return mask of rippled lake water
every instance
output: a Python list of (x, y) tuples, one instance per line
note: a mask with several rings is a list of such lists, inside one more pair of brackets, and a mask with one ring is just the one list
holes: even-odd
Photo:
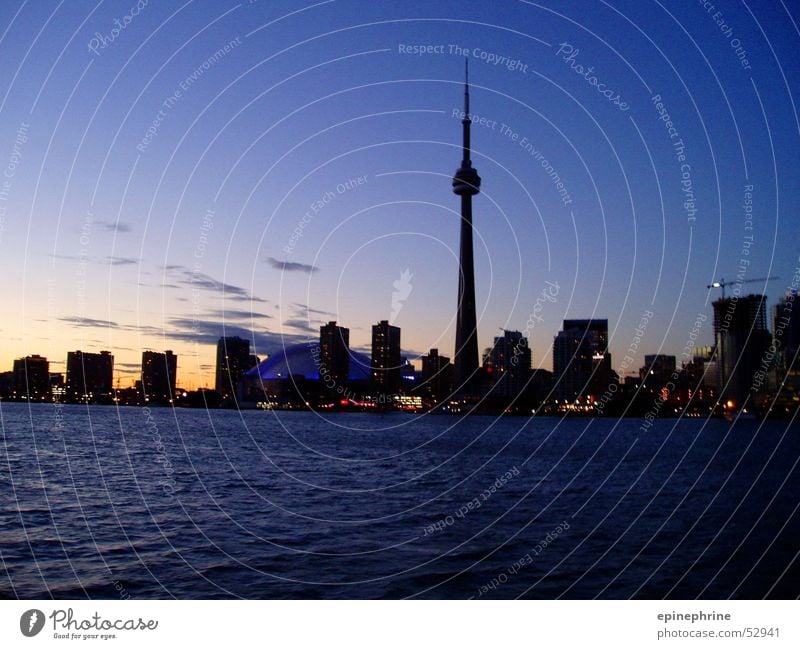
[(0, 596), (28, 598), (406, 598), (659, 598), (798, 597), (800, 593), (800, 427), (783, 422), (740, 422), (733, 426), (722, 420), (661, 420), (644, 433), (638, 420), (419, 416), (248, 412), (68, 406), (2, 403), (0, 471)]

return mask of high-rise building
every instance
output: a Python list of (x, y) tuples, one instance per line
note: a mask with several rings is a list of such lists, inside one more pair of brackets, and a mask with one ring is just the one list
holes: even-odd
[(245, 372), (251, 369), (250, 341), (237, 336), (219, 338), (217, 346), (216, 373), (215, 389), (223, 400), (239, 400), (241, 396), (242, 379)]
[(142, 353), (141, 382), (144, 401), (151, 403), (171, 403), (175, 397), (176, 386), (177, 357), (170, 349), (163, 353), (148, 350)]
[(437, 403), (449, 396), (451, 390), (452, 374), (452, 365), (449, 358), (439, 355), (438, 349), (431, 348), (428, 355), (422, 356), (422, 366), (421, 383), (416, 392)]
[(492, 393), (498, 396), (514, 398), (521, 394), (530, 378), (531, 368), (531, 350), (528, 345), (527, 339), (518, 331), (504, 330), (504, 336), (494, 337), (494, 344), (489, 354), (491, 371)]
[(719, 391), (723, 402), (731, 401), (734, 408), (742, 407), (754, 384), (754, 377), (761, 367), (764, 360), (764, 356), (770, 345), (771, 337), (767, 329), (766, 296), (752, 294), (742, 297), (733, 297), (721, 299), (713, 303), (714, 311), (714, 328), (717, 353), (717, 366)]
[(114, 356), (108, 351), (102, 351), (98, 353), (84, 352), (80, 351), (68, 352), (66, 371), (66, 396), (68, 400), (82, 402), (93, 403), (110, 400), (113, 394), (113, 372)]
[(398, 392), (401, 383), (403, 366), (401, 356), (400, 328), (389, 324), (386, 319), (372, 326), (372, 357), (371, 364), (372, 379), (375, 389), (386, 394)]
[(797, 304), (797, 291), (791, 291), (780, 298), (778, 302), (773, 308), (773, 326), (774, 340), (779, 358), (775, 360), (779, 371), (779, 376), (792, 369), (800, 372), (800, 363), (797, 358), (800, 347), (800, 304)]
[(342, 386), (348, 382), (350, 357), (349, 344), (349, 329), (337, 325), (336, 321), (330, 321), (329, 323), (320, 327), (320, 348), (319, 371), (320, 380), (329, 387)]
[(676, 357), (672, 355), (658, 354), (654, 355), (644, 355), (645, 364), (639, 370), (640, 380), (649, 388), (657, 390), (666, 385), (670, 382), (676, 369)]
[(774, 375), (776, 391), (778, 395), (778, 407), (783, 406), (787, 414), (795, 409), (800, 401), (800, 358), (797, 354), (800, 350), (800, 306), (797, 302), (797, 291), (788, 291), (773, 308), (773, 319)]
[(467, 58), (465, 74), (464, 111), (462, 118), (462, 131), (463, 141), (461, 166), (457, 170), (452, 181), (453, 192), (461, 198), (461, 215), (458, 302), (454, 364), (454, 387), (457, 392), (470, 393), (478, 368), (478, 350), (473, 245), (472, 197), (479, 193), (481, 180), (476, 170), (472, 167), (470, 133), (471, 119), (469, 104), (468, 64)]
[(50, 386), (49, 363), (47, 359), (38, 355), (33, 355), (15, 360), (13, 365), (14, 385), (14, 391), (16, 398), (37, 401), (49, 399), (51, 392)]
[(564, 320), (562, 329), (554, 339), (553, 358), (553, 378), (556, 383), (556, 398), (562, 401), (572, 402), (581, 397), (591, 400), (605, 393), (610, 382), (617, 380), (611, 368), (611, 356), (608, 350), (608, 319), (579, 319), (577, 320)]

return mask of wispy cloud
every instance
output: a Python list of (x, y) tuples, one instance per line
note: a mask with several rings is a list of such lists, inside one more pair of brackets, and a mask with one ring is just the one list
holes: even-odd
[(265, 303), (268, 301), (252, 295), (247, 289), (218, 280), (209, 275), (194, 271), (185, 266), (172, 264), (163, 267), (165, 271), (173, 277), (174, 281), (183, 287), (197, 289), (215, 293), (222, 293), (224, 297), (238, 301)]
[(311, 333), (312, 332), (318, 332), (318, 328), (312, 326), (308, 320), (298, 319), (288, 319), (283, 322), (283, 326), (290, 329), (294, 329)]
[(287, 272), (301, 272), (311, 274), (319, 271), (320, 269), (314, 265), (277, 259), (272, 257), (268, 257), (264, 260), (273, 268)]
[(131, 227), (128, 223), (118, 221), (98, 220), (94, 223), (103, 230), (118, 233), (125, 233), (133, 231)]
[(310, 314), (317, 314), (336, 318), (336, 314), (328, 311), (313, 308), (305, 304), (299, 303), (292, 303), (292, 307), (303, 313)]
[(272, 315), (252, 311), (241, 309), (220, 309), (209, 311), (209, 315), (227, 320), (248, 320), (265, 318), (272, 319)]
[(260, 356), (274, 353), (287, 346), (299, 343), (306, 343), (313, 338), (308, 335), (272, 332), (268, 331), (254, 331), (248, 328), (216, 320), (210, 320), (187, 318), (174, 318), (169, 321), (171, 329), (165, 333), (166, 337), (178, 340), (194, 342), (200, 344), (216, 344), (219, 338), (223, 336), (237, 336), (249, 340), (253, 346), (254, 352)]
[(164, 335), (164, 328), (146, 325), (121, 324), (115, 321), (92, 318), (77, 315), (75, 316), (67, 316), (58, 318), (58, 320), (75, 327), (113, 329), (123, 331), (131, 331), (144, 334), (157, 335)]
[(58, 259), (70, 261), (81, 261), (85, 263), (113, 266), (138, 265), (141, 261), (135, 258), (115, 256), (94, 257), (88, 256), (81, 257), (76, 255), (50, 254), (49, 256), (54, 259)]
[(138, 259), (126, 257), (106, 256), (104, 261), (109, 265), (115, 266), (130, 265), (135, 265), (139, 263)]
[(74, 326), (94, 327), (107, 328), (112, 328), (116, 329), (121, 327), (118, 323), (113, 321), (90, 318), (79, 316), (75, 316), (71, 317), (64, 317), (58, 318), (58, 320)]

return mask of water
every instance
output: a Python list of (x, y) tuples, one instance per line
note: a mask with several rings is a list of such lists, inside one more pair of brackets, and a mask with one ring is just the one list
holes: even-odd
[(800, 467), (800, 427), (781, 422), (728, 424), (719, 420), (662, 420), (643, 433), (638, 420), (541, 419), (338, 414), (325, 419), (313, 414), (2, 404), (0, 467), (0, 596), (30, 598), (405, 598), (664, 598), (796, 598), (800, 593)]

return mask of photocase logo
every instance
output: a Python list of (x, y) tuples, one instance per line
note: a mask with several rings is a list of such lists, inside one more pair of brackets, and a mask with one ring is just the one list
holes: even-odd
[(45, 616), (43, 612), (37, 609), (31, 609), (24, 612), (20, 619), (20, 629), (23, 635), (27, 637), (32, 637), (37, 635), (42, 629), (45, 623)]
[(404, 303), (413, 289), (413, 287), (410, 281), (413, 276), (407, 267), (401, 274), (399, 279), (393, 282), (394, 291), (392, 295), (391, 305), (392, 309), (389, 321), (394, 323)]

